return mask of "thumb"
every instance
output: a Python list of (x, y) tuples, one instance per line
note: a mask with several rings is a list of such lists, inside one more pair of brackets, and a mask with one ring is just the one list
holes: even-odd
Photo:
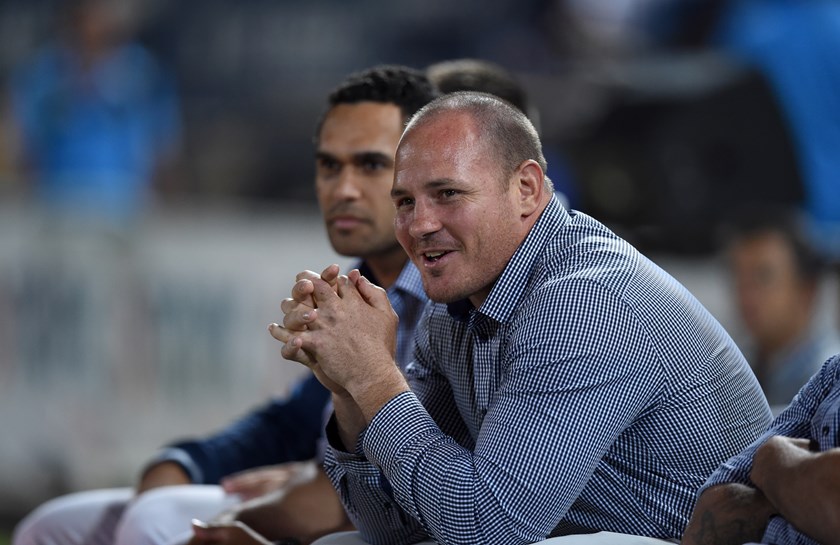
[[(314, 288), (312, 295), (316, 306), (337, 298), (336, 292), (330, 283), (320, 279), (314, 279), (312, 281)], [(340, 281), (339, 277), (338, 281)]]
[(339, 267), (337, 264), (333, 264), (324, 269), (325, 270), (321, 273), (320, 278), (331, 285), (331, 286), (335, 286), (337, 278), (339, 275)]
[(390, 302), (384, 289), (372, 283), (365, 277), (361, 276), (357, 283), (357, 289), (367, 303), (377, 309), (382, 310), (391, 310)]
[(249, 479), (249, 474), (232, 474), (221, 479), (220, 483), (224, 491), (230, 494), (232, 494), (240, 492), (242, 488), (246, 486)]
[(193, 538), (190, 542), (190, 545), (206, 544), (213, 543), (218, 543), (221, 537), (219, 529), (211, 526), (205, 522), (194, 518), (192, 521)]

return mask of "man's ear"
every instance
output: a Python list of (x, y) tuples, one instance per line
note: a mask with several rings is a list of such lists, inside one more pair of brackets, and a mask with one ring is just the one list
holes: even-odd
[(544, 173), (538, 163), (532, 160), (525, 160), (518, 168), (516, 174), (516, 179), (518, 184), (520, 208), (522, 217), (527, 217), (541, 210), (541, 206), (544, 200), (546, 190), (545, 186)]

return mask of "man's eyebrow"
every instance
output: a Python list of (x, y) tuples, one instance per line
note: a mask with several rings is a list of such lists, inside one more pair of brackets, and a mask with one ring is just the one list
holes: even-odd
[[(446, 187), (460, 184), (457, 180), (450, 178), (439, 178), (441, 179), (436, 179), (425, 182), (422, 186), (423, 189), (431, 189), (433, 190), (442, 187)], [(391, 198), (397, 198), (409, 194), (406, 190), (394, 186), (391, 191)]]
[(353, 154), (353, 163), (374, 162), (379, 162), (386, 165), (392, 165), (394, 162), (394, 157), (378, 151), (366, 151)]
[[(377, 162), (389, 166), (394, 164), (394, 157), (382, 152), (376, 151), (364, 151), (362, 152), (358, 152), (351, 155), (351, 161), (356, 164), (368, 162)], [(317, 150), (315, 154), (315, 160), (322, 160), (339, 161), (339, 157), (332, 153), (320, 150)]]
[(441, 178), (437, 179), (431, 180), (424, 184), (424, 188), (434, 189), (445, 186), (458, 185), (458, 181), (454, 179), (450, 178)]

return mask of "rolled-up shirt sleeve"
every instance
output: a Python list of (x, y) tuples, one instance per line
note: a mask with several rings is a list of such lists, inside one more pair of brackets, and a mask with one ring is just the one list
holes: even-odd
[(366, 458), (362, 449), (366, 431), (362, 432), (354, 452), (345, 452), (339, 438), (334, 415), (329, 421), (326, 428), (328, 447), (325, 454), (324, 467), (345, 508), (349, 518), (364, 537), (365, 541), (375, 545), (394, 543), (414, 543), (427, 539), (427, 533), (417, 521), (407, 515), (394, 500), (393, 489), (380, 469)]
[[(819, 414), (826, 411), (826, 407), (822, 406), (828, 395), (833, 392), (837, 384), (837, 376), (840, 372), (840, 358), (835, 357), (824, 363), (820, 370), (803, 386), (787, 408), (771, 423), (769, 429), (744, 450), (721, 465), (710, 477), (698, 492), (698, 496), (711, 487), (731, 483), (736, 483), (756, 487), (749, 477), (752, 470), (754, 457), (758, 448), (773, 436), (780, 436), (809, 439), (822, 451), (836, 446), (832, 443), (822, 444), (815, 435), (814, 428), (820, 420)], [(818, 545), (818, 542), (802, 533), (782, 516), (774, 516), (769, 520), (761, 543), (771, 543), (777, 545)]]
[(698, 497), (707, 489), (720, 484), (737, 483), (755, 487), (749, 476), (752, 470), (754, 456), (758, 448), (773, 436), (812, 439), (812, 422), (821, 404), (833, 386), (838, 369), (836, 357), (827, 361), (818, 372), (803, 386), (787, 408), (774, 419), (767, 430), (745, 449), (722, 464), (709, 478), (698, 492)]

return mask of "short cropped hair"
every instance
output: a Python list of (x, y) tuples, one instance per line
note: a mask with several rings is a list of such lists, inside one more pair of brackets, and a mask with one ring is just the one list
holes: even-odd
[(379, 65), (362, 71), (353, 73), (344, 79), (328, 96), (326, 109), (320, 117), (316, 127), (315, 140), (318, 140), (325, 117), (332, 108), (341, 104), (352, 104), (362, 102), (375, 102), (394, 105), (400, 108), (404, 121), (408, 121), (411, 116), (439, 94), (437, 90), (422, 71), (399, 65)]
[[(474, 120), (477, 129), (483, 140), (493, 151), (493, 155), (499, 158), (501, 173), (505, 178), (511, 174), (526, 160), (533, 160), (538, 163), (544, 174), (547, 170), (547, 163), (542, 150), (542, 145), (536, 129), (524, 113), (506, 102), (491, 94), (475, 92), (456, 92), (441, 96), (422, 108), (411, 118), (406, 129), (406, 134), (415, 127), (421, 126), (447, 112), (465, 112)], [(551, 181), (545, 175), (546, 187), (551, 188)]]

